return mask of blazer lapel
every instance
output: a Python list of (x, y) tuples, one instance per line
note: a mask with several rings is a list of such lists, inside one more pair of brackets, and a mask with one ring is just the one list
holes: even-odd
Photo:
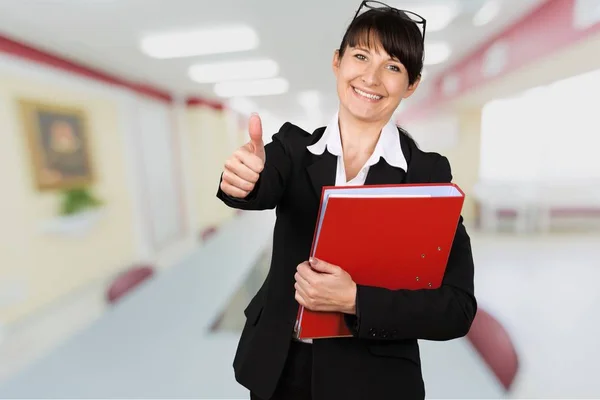
[(321, 155), (319, 156), (311, 154), (312, 162), (308, 165), (307, 170), (312, 187), (317, 198), (320, 200), (323, 186), (331, 186), (335, 185), (336, 170), (337, 164), (337, 157), (331, 154), (327, 150)]
[(390, 165), (382, 158), (379, 161), (379, 162), (370, 167), (370, 168), (365, 181), (365, 185), (370, 185), (399, 184), (404, 182), (406, 175), (405, 171), (401, 168), (394, 167)]
[[(365, 185), (394, 184), (404, 183), (407, 177), (407, 172), (400, 168), (389, 165), (383, 158), (380, 158), (379, 162), (375, 164), (370, 168), (365, 181)], [(407, 162), (408, 168), (410, 171), (411, 155), (411, 150), (409, 145), (399, 133), (398, 139), (400, 143), (401, 150)]]

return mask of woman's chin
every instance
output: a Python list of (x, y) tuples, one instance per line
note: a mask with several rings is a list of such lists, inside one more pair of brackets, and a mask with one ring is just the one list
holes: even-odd
[(350, 113), (352, 117), (358, 120), (368, 122), (373, 122), (381, 119), (381, 113), (377, 112), (377, 110), (374, 110), (370, 107), (358, 107), (354, 106), (348, 108)]

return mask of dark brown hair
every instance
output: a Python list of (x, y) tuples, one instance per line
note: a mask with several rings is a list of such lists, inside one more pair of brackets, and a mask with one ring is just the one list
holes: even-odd
[(416, 22), (398, 11), (383, 9), (371, 9), (360, 15), (350, 23), (345, 33), (339, 48), (339, 55), (341, 59), (348, 47), (364, 46), (371, 49), (381, 45), (387, 54), (398, 59), (405, 67), (408, 73), (409, 82), (412, 86), (420, 76), (423, 68), (424, 50), (424, 43), (422, 34)]

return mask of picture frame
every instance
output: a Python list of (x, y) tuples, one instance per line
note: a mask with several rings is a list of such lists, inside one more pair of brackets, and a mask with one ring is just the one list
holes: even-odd
[(90, 141), (87, 115), (84, 110), (79, 108), (24, 99), (20, 99), (19, 104), (22, 124), (28, 144), (35, 185), (38, 191), (61, 190), (86, 186), (94, 183), (95, 178), (90, 147)]

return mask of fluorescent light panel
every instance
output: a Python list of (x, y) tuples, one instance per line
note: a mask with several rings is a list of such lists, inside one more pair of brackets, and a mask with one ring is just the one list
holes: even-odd
[(252, 60), (232, 62), (226, 62), (207, 64), (202, 64), (192, 65), (189, 69), (188, 73), (191, 79), (199, 83), (213, 83), (234, 80), (240, 80), (272, 78), (276, 76), (279, 72), (279, 66), (275, 61), (268, 59), (262, 60)]
[(288, 81), (283, 78), (274, 78), (270, 79), (265, 79), (253, 80), (220, 82), (215, 84), (214, 89), (215, 94), (220, 97), (249, 97), (281, 94), (288, 91), (289, 85)]
[(158, 34), (145, 37), (141, 42), (141, 48), (144, 53), (151, 57), (160, 59), (175, 58), (242, 51), (249, 50), (256, 48), (259, 42), (257, 33), (251, 28), (247, 26), (232, 26), (209, 29)]

